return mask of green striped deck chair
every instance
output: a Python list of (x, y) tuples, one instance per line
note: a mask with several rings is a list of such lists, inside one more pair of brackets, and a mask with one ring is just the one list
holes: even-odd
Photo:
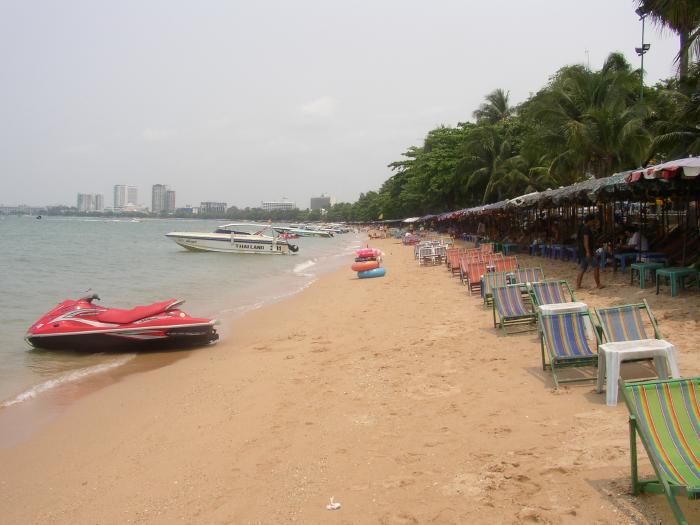
[(537, 315), (532, 311), (532, 305), (526, 302), (521, 292), (518, 284), (499, 287), (492, 288), (493, 302), (492, 306), (494, 325), (495, 328), (501, 328), (507, 336), (509, 334), (508, 327), (515, 326), (524, 328), (517, 331), (524, 331), (536, 328)]
[[(660, 339), (662, 338), (655, 318), (648, 305), (647, 301), (644, 299), (642, 303), (595, 309), (603, 337), (606, 342), (629, 341), (633, 340), (650, 339), (646, 328), (651, 328), (653, 332), (653, 338)], [(644, 319), (642, 315), (642, 310), (649, 322), (645, 325)]]
[(536, 306), (551, 304), (571, 302), (575, 302), (575, 295), (573, 290), (567, 280), (552, 280), (551, 281), (535, 282), (531, 283), (530, 289), (533, 301)]
[(517, 283), (524, 284), (544, 281), (545, 279), (543, 270), (539, 267), (533, 267), (529, 268), (520, 268), (515, 271), (516, 281)]
[[(554, 315), (539, 316), (542, 362), (543, 370), (550, 368), (552, 373), (555, 386), (558, 390), (559, 383), (584, 381), (597, 379), (596, 375), (563, 379), (557, 376), (557, 369), (572, 367), (584, 367), (597, 366), (597, 346), (599, 341), (597, 330), (586, 330), (586, 323), (591, 321), (590, 312), (584, 312), (562, 313)], [(596, 341), (588, 341), (587, 333), (592, 333)], [(548, 357), (549, 363), (545, 357), (545, 350)]]
[[(700, 499), (700, 378), (680, 379), (626, 383), (620, 378), (620, 385), (629, 413), (632, 488), (633, 494), (644, 493), (664, 493), (679, 524), (688, 523), (676, 499), (677, 494), (692, 499)], [(656, 475), (655, 479), (639, 480), (637, 468), (637, 434), (643, 444)]]
[(483, 279), (482, 293), (485, 305), (488, 307), (492, 307), (493, 297), (492, 289), (495, 287), (503, 287), (510, 283), (508, 278), (509, 274), (508, 272), (492, 272), (484, 274)]

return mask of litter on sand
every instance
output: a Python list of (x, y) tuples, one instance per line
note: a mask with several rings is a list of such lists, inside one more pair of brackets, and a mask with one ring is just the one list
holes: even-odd
[(336, 502), (334, 501), (334, 497), (330, 497), (330, 502), (326, 507), (327, 510), (339, 510), (342, 506), (340, 502)]

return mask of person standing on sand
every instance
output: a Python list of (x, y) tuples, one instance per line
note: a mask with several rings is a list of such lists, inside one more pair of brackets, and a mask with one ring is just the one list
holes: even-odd
[(596, 286), (599, 290), (604, 287), (600, 282), (600, 262), (596, 253), (597, 246), (596, 241), (596, 236), (594, 230), (596, 219), (594, 214), (588, 214), (584, 217), (583, 224), (579, 227), (578, 238), (578, 250), (580, 262), (580, 270), (577, 276), (576, 283), (576, 288), (581, 290), (583, 276), (590, 265), (593, 269), (593, 275)]

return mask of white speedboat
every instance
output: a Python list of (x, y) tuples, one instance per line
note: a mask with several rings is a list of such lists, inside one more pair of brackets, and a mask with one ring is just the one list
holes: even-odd
[[(285, 255), (295, 253), (299, 250), (297, 246), (280, 237), (275, 230), (266, 226), (245, 223), (241, 224), (233, 223), (220, 226), (212, 233), (192, 232), (171, 232), (165, 235), (181, 246), (192, 251), (201, 251), (252, 254), (264, 254)], [(253, 228), (253, 232), (245, 230)], [(269, 231), (270, 235), (264, 234)]]
[(289, 233), (298, 235), (301, 237), (332, 237), (333, 235), (331, 232), (325, 231), (319, 229), (315, 229), (305, 225), (291, 225), (288, 227), (275, 227), (275, 229), (281, 232), (285, 231)]

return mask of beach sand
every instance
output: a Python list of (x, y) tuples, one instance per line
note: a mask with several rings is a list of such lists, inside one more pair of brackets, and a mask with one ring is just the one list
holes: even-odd
[[(75, 401), (64, 412), (24, 442), (0, 451), (0, 523), (203, 523), (406, 524), (421, 523), (672, 523), (672, 514), (662, 495), (631, 497), (627, 413), (624, 403), (608, 408), (592, 382), (554, 390), (550, 374), (542, 371), (536, 332), (505, 337), (493, 330), (491, 313), (441, 266), (418, 268), (411, 249), (388, 239), (371, 242), (385, 251), (386, 278), (358, 280), (349, 269), (326, 275), (300, 295), (251, 313), (235, 322), (228, 339), (163, 368), (129, 376)], [(646, 296), (658, 318), (662, 333), (676, 345), (682, 375), (699, 375), (697, 293), (688, 293), (676, 298), (629, 286), (629, 277), (604, 273), (605, 290), (579, 292), (576, 297), (592, 306), (635, 302)], [(546, 276), (575, 279), (576, 265), (521, 256), (521, 265), (545, 266)], [(700, 522), (700, 505), (679, 498), (690, 522)], [(331, 496), (343, 504), (339, 511), (325, 510)], [(641, 473), (652, 471), (640, 445)]]

